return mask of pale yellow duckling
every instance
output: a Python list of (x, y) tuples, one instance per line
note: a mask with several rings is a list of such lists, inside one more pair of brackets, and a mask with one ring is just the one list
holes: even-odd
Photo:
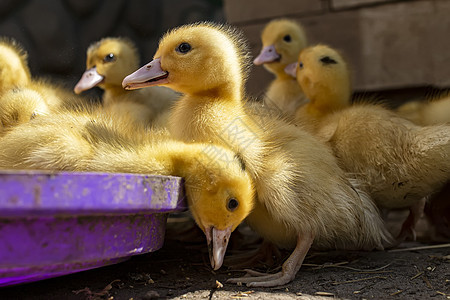
[(22, 87), (28, 84), (31, 80), (30, 72), (27, 61), (27, 52), (13, 39), (4, 37), (0, 39), (0, 95), (14, 88)]
[(438, 96), (427, 100), (428, 101), (414, 101), (408, 102), (397, 108), (397, 113), (401, 116), (415, 123), (416, 124), (425, 126), (439, 124), (450, 123), (450, 95), (448, 92)]
[[(139, 124), (127, 122), (123, 119), (117, 119), (100, 112), (89, 113), (85, 111), (79, 113), (69, 112), (52, 115), (46, 118), (35, 119), (30, 122), (15, 127), (0, 139), (0, 169), (25, 169), (112, 172), (168, 175), (184, 177), (185, 189), (189, 206), (195, 206), (194, 216), (202, 215), (198, 224), (205, 233), (210, 250), (219, 248), (226, 249), (229, 235), (223, 234), (233, 231), (236, 227), (229, 227), (230, 223), (237, 226), (252, 209), (254, 193), (254, 185), (239, 155), (223, 147), (209, 143), (185, 143), (173, 140), (166, 131), (149, 131)], [(218, 254), (211, 252), (211, 256)]]
[(105, 109), (112, 112), (116, 115), (122, 115), (127, 114), (138, 122), (149, 124), (163, 125), (167, 122), (168, 112), (178, 95), (168, 88), (160, 87), (154, 87), (137, 91), (127, 91), (123, 89), (121, 84), (124, 77), (137, 68), (139, 64), (139, 57), (138, 52), (135, 46), (130, 40), (123, 38), (104, 38), (99, 41), (92, 44), (87, 50), (86, 70), (77, 84), (74, 89), (77, 94), (97, 86), (104, 90), (103, 98), (103, 104)]
[[(245, 44), (239, 32), (227, 27), (208, 23), (198, 23), (177, 28), (166, 34), (161, 40), (153, 61), (125, 78), (122, 86), (132, 89), (162, 84), (184, 94), (173, 109), (170, 121), (170, 131), (174, 137), (187, 142), (211, 142), (230, 148), (240, 156), (254, 181), (257, 196), (253, 201), (254, 208), (249, 214), (227, 222), (226, 228), (236, 228), (236, 222), (246, 217), (248, 224), (267, 240), (281, 247), (295, 249), (285, 262), (280, 272), (270, 275), (249, 271), (250, 277), (232, 279), (231, 282), (242, 282), (252, 286), (273, 286), (285, 284), (293, 280), (311, 246), (322, 248), (363, 249), (382, 248), (390, 239), (378, 214), (376, 207), (367, 195), (346, 179), (330, 150), (311, 135), (291, 125), (264, 114), (264, 110), (249, 112), (245, 107), (244, 80), (248, 63)], [(191, 208), (197, 223), (202, 224), (205, 219), (214, 224), (214, 218), (224, 213), (213, 209), (200, 213), (194, 202)], [(211, 266), (216, 270), (221, 266), (226, 245), (216, 242), (221, 246), (212, 248)], [(217, 229), (213, 241), (230, 235), (231, 230), (224, 231), (214, 225)], [(221, 158), (221, 153), (216, 153), (217, 160)]]
[(265, 94), (264, 101), (266, 105), (274, 106), (287, 116), (294, 116), (296, 109), (308, 101), (305, 97), (295, 79), (284, 72), (285, 67), (289, 64), (296, 62), (300, 51), (307, 46), (307, 39), (303, 27), (298, 23), (292, 20), (286, 19), (275, 19), (268, 23), (263, 30), (261, 37), (262, 43), (262, 49), (260, 53), (253, 62), (256, 65), (263, 65), (266, 70), (275, 75), (275, 79), (270, 84)]
[(13, 39), (5, 38), (0, 38), (0, 108), (0, 118), (4, 128), (7, 128), (30, 120), (30, 118), (49, 113), (62, 107), (71, 107), (82, 102), (82, 101), (70, 92), (58, 85), (49, 82), (49, 80), (41, 79), (33, 79), (28, 66), (26, 51)]
[(378, 205), (385, 208), (410, 208), (411, 213), (402, 228), (399, 238), (401, 240), (411, 233), (415, 239), (414, 225), (423, 213), (424, 198), (439, 190), (450, 179), (450, 125), (420, 127), (379, 105), (367, 104), (350, 105), (350, 80), (348, 68), (340, 54), (330, 47), (319, 45), (301, 51), (296, 70), (297, 79), (306, 95), (312, 101), (298, 110), (297, 117), (301, 124), (308, 123), (313, 124), (309, 128), (329, 144), (343, 169), (361, 182)]
[[(27, 122), (32, 118), (40, 113), (48, 113), (48, 107), (44, 99), (39, 94), (29, 90), (22, 93), (19, 89), (31, 83), (31, 77), (27, 62), (27, 54), (19, 44), (14, 39), (2, 38), (0, 40), (0, 135), (4, 133), (7, 129), (20, 123)], [(29, 96), (30, 101), (26, 100)]]
[(6, 92), (0, 97), (0, 136), (4, 134), (11, 128), (20, 124), (25, 123), (38, 116), (50, 114), (50, 110), (46, 102), (39, 93), (31, 89), (23, 88), (21, 89), (13, 89)]

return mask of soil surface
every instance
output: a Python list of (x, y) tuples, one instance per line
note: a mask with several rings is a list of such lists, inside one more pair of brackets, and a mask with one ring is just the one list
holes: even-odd
[[(0, 289), (0, 299), (115, 299), (126, 300), (171, 299), (325, 299), (329, 298), (362, 299), (450, 299), (450, 245), (440, 243), (440, 248), (415, 250), (409, 248), (431, 246), (429, 243), (410, 242), (402, 244), (400, 248), (411, 249), (404, 251), (382, 251), (364, 252), (346, 251), (310, 252), (304, 262), (294, 281), (284, 286), (273, 288), (252, 288), (226, 283), (226, 278), (242, 276), (245, 272), (224, 267), (215, 272), (211, 269), (204, 237), (200, 235), (195, 238), (190, 238), (190, 242), (175, 240), (170, 224), (164, 247), (156, 252), (133, 257), (125, 262), (84, 272), (43, 281)], [(273, 272), (290, 253), (285, 252), (273, 268), (269, 268), (259, 265), (259, 270)], [(235, 239), (235, 246), (244, 240), (248, 241), (255, 238), (246, 235), (245, 231), (239, 239)]]

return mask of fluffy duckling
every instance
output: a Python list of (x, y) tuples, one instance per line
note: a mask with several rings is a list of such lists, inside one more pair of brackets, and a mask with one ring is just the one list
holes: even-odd
[(218, 256), (217, 250), (213, 254), (212, 249), (226, 249), (228, 241), (228, 233), (235, 229), (230, 224), (238, 225), (252, 209), (254, 193), (253, 183), (239, 156), (227, 149), (210, 143), (192, 143), (188, 144), (174, 140), (164, 131), (148, 131), (142, 126), (127, 122), (123, 119), (113, 119), (102, 113), (94, 114), (84, 112), (76, 114), (69, 112), (34, 120), (16, 127), (1, 138), (0, 159), (0, 169), (29, 169), (135, 173), (180, 176), (185, 178), (185, 189), (189, 206), (196, 208), (191, 211), (206, 236), (211, 256)]
[[(28, 90), (23, 93), (19, 92), (19, 88), (28, 85), (31, 80), (31, 77), (27, 62), (27, 54), (19, 44), (14, 39), (2, 38), (0, 40), (0, 130), (0, 135), (12, 126), (28, 121), (40, 112), (47, 112), (48, 108), (46, 102), (42, 99), (41, 95)], [(30, 96), (30, 102), (26, 99)]]
[[(327, 46), (323, 45), (319, 45), (312, 47), (308, 47), (301, 52), (299, 58), (299, 63), (296, 62), (288, 65), (284, 71), (297, 79), (299, 86), (308, 90), (307, 96), (310, 101), (296, 111), (296, 120), (312, 130), (316, 131), (316, 126), (319, 126), (318, 121), (324, 117), (348, 107), (351, 105), (351, 96), (350, 73), (346, 62), (339, 53)], [(319, 63), (315, 62), (319, 59)], [(302, 66), (307, 65), (307, 68)]]
[(87, 50), (86, 70), (77, 84), (74, 89), (75, 93), (79, 94), (84, 91), (97, 86), (104, 90), (103, 99), (103, 104), (106, 109), (117, 115), (127, 114), (139, 122), (150, 123), (158, 125), (163, 125), (167, 120), (168, 115), (166, 114), (178, 96), (178, 95), (171, 90), (163, 87), (156, 87), (135, 91), (127, 91), (123, 89), (121, 84), (124, 77), (137, 68), (139, 63), (139, 57), (138, 52), (135, 46), (130, 40), (123, 38), (110, 38), (103, 39), (92, 44)]
[(27, 54), (23, 48), (13, 39), (4, 37), (0, 39), (0, 95), (1, 95), (13, 88), (21, 87), (27, 85), (31, 80), (30, 72), (27, 61)]
[(50, 110), (46, 102), (39, 93), (31, 89), (24, 88), (20, 89), (13, 89), (5, 92), (0, 98), (0, 136), (4, 134), (8, 130), (17, 125), (28, 122), (32, 119), (38, 116), (50, 114)]
[(406, 103), (399, 107), (396, 110), (399, 115), (419, 125), (424, 125), (422, 126), (450, 123), (450, 94), (447, 93), (442, 96), (435, 97), (426, 101), (413, 101)]
[(0, 38), (0, 106), (3, 108), (0, 111), (0, 117), (4, 126), (8, 127), (25, 121), (30, 120), (31, 116), (35, 116), (64, 107), (69, 108), (82, 102), (82, 99), (76, 97), (70, 92), (58, 85), (49, 82), (49, 80), (32, 78), (28, 65), (27, 56), (26, 52), (14, 39), (4, 38)]
[[(226, 230), (217, 237), (228, 237), (238, 224), (233, 223), (246, 217), (248, 224), (267, 240), (281, 247), (294, 249), (279, 273), (271, 275), (249, 271), (250, 276), (230, 280), (230, 282), (242, 282), (252, 286), (273, 286), (285, 284), (294, 279), (311, 245), (320, 248), (363, 249), (381, 248), (390, 240), (375, 206), (365, 193), (357, 189), (343, 174), (330, 150), (323, 144), (307, 132), (300, 131), (294, 126), (273, 118), (254, 107), (252, 113), (245, 108), (244, 80), (248, 64), (245, 42), (239, 32), (228, 27), (207, 23), (199, 23), (180, 27), (168, 32), (161, 40), (153, 61), (125, 78), (122, 86), (132, 89), (155, 85), (164, 85), (182, 93), (172, 112), (169, 129), (173, 136), (187, 142), (212, 142), (230, 148), (239, 155), (254, 181), (257, 196), (253, 200), (253, 209), (248, 215), (227, 221)], [(216, 271), (221, 267), (226, 245), (217, 241), (212, 248), (211, 265)], [(201, 214), (196, 213), (197, 208), (194, 202), (192, 209), (195, 220), (201, 224), (204, 217), (214, 223), (214, 218), (224, 213), (213, 209)]]
[(424, 198), (440, 189), (450, 177), (450, 127), (445, 125), (424, 127), (418, 126), (379, 105), (367, 104), (350, 105), (351, 90), (348, 68), (340, 54), (330, 47), (319, 45), (301, 51), (296, 70), (297, 80), (311, 102), (298, 110), (297, 116), (302, 124), (306, 122), (312, 123), (311, 130), (326, 141), (330, 145), (342, 168), (361, 182), (378, 205), (385, 208), (410, 208), (411, 213), (401, 230), (398, 240), (402, 240), (408, 235), (415, 237), (414, 227), (423, 212)]
[(253, 62), (256, 65), (263, 65), (265, 69), (274, 74), (275, 78), (270, 84), (265, 94), (264, 101), (266, 105), (274, 106), (282, 111), (282, 113), (288, 116), (294, 116), (296, 109), (308, 101), (307, 100), (295, 79), (284, 72), (285, 67), (289, 64), (296, 62), (300, 51), (307, 46), (307, 39), (304, 31), (301, 25), (292, 20), (286, 19), (275, 19), (268, 23), (263, 30), (261, 38), (263, 47), (260, 53)]

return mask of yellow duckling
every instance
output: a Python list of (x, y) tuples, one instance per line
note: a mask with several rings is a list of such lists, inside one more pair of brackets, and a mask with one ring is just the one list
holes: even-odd
[[(239, 155), (253, 179), (257, 195), (253, 202), (254, 209), (248, 214), (227, 222), (225, 226), (212, 225), (218, 229), (212, 240), (229, 236), (237, 221), (246, 218), (247, 223), (267, 240), (281, 247), (295, 249), (284, 263), (281, 272), (271, 275), (249, 271), (249, 277), (231, 279), (230, 282), (242, 282), (252, 286), (273, 286), (285, 284), (293, 280), (311, 246), (322, 248), (363, 249), (381, 248), (390, 240), (375, 206), (365, 193), (359, 190), (346, 178), (329, 149), (310, 134), (300, 131), (294, 126), (265, 115), (265, 111), (250, 112), (245, 108), (244, 83), (248, 63), (245, 42), (235, 29), (209, 23), (198, 23), (180, 27), (168, 32), (161, 40), (153, 61), (125, 78), (122, 86), (132, 89), (155, 85), (164, 85), (184, 94), (173, 109), (170, 121), (170, 131), (174, 137), (187, 142), (211, 142), (230, 148)], [(206, 219), (214, 223), (214, 218), (224, 213), (215, 209), (203, 210), (201, 203), (193, 203), (191, 209), (196, 222), (200, 224)], [(219, 240), (220, 247), (212, 248), (211, 265), (216, 271), (221, 266), (225, 249)]]
[(263, 47), (260, 53), (253, 62), (256, 65), (263, 65), (265, 69), (274, 74), (276, 78), (270, 84), (265, 94), (264, 101), (266, 105), (274, 106), (279, 109), (288, 116), (294, 116), (296, 109), (308, 101), (307, 100), (300, 88), (295, 79), (284, 72), (285, 67), (289, 64), (296, 62), (300, 51), (307, 46), (307, 39), (304, 30), (301, 25), (292, 20), (286, 19), (275, 19), (268, 23), (263, 30), (261, 38)]
[[(31, 77), (27, 62), (27, 54), (19, 44), (14, 39), (2, 38), (0, 40), (0, 130), (0, 136), (9, 128), (21, 123), (27, 122), (39, 113), (48, 113), (48, 107), (41, 95), (28, 90), (23, 93), (20, 92), (19, 88), (28, 85), (31, 80)], [(31, 101), (26, 101), (29, 96)]]
[(21, 46), (13, 39), (4, 37), (0, 39), (0, 96), (11, 89), (25, 86), (31, 81), (31, 77), (27, 61), (27, 54)]
[(427, 101), (413, 101), (406, 103), (399, 107), (396, 110), (399, 115), (419, 125), (424, 125), (422, 126), (450, 123), (450, 94), (444, 92), (444, 95), (440, 95), (431, 99)]
[(252, 209), (254, 193), (253, 183), (240, 157), (228, 149), (209, 143), (194, 143), (188, 144), (171, 139), (166, 131), (150, 131), (133, 123), (127, 123), (125, 119), (117, 119), (100, 112), (90, 113), (85, 111), (80, 113), (69, 112), (51, 115), (47, 118), (35, 119), (12, 129), (0, 141), (0, 169), (28, 169), (136, 173), (180, 176), (185, 178), (185, 188), (189, 206), (195, 206), (194, 216), (202, 215), (198, 224), (205, 233), (210, 250), (219, 248), (226, 249), (228, 238), (227, 233), (235, 229), (235, 227), (228, 227), (230, 223), (237, 226)]
[(411, 214), (403, 225), (399, 238), (401, 240), (411, 233), (415, 239), (414, 225), (423, 213), (424, 198), (439, 190), (450, 179), (450, 127), (445, 125), (421, 127), (416, 125), (379, 105), (367, 104), (350, 105), (350, 82), (348, 68), (340, 54), (330, 47), (319, 45), (301, 51), (296, 70), (297, 79), (306, 95), (312, 101), (298, 110), (297, 116), (300, 123), (312, 123), (311, 130), (328, 142), (343, 169), (361, 182), (378, 205), (385, 208), (410, 208)]
[(176, 93), (169, 89), (161, 87), (156, 87), (135, 91), (127, 91), (123, 89), (121, 84), (124, 77), (138, 67), (139, 61), (139, 57), (138, 52), (135, 46), (130, 40), (123, 38), (113, 38), (104, 38), (90, 46), (87, 51), (86, 70), (77, 84), (74, 89), (75, 93), (79, 94), (84, 91), (97, 86), (104, 90), (103, 99), (103, 104), (106, 110), (110, 111), (117, 115), (122, 115), (127, 114), (132, 118), (139, 122), (146, 124), (151, 123), (159, 125), (163, 125), (167, 120), (167, 113), (178, 96)]
[[(396, 112), (401, 116), (411, 121), (416, 124), (424, 126), (450, 123), (450, 95), (447, 91), (431, 97), (424, 101), (412, 101), (404, 104), (397, 108)], [(440, 235), (447, 239), (450, 238), (450, 205), (448, 199), (448, 194), (450, 190), (450, 183), (447, 183), (443, 190), (428, 199), (425, 209), (425, 213), (429, 222), (434, 227), (435, 235)]]
[(31, 89), (21, 88), (23, 89), (13, 89), (6, 92), (0, 97), (0, 136), (6, 133), (11, 128), (20, 124), (25, 123), (38, 116), (43, 115), (47, 115), (51, 112), (49, 108), (42, 96), (42, 95)]
[(33, 117), (47, 114), (62, 107), (68, 108), (80, 103), (81, 99), (77, 98), (70, 92), (66, 90), (62, 87), (51, 83), (47, 80), (43, 79), (32, 79), (28, 64), (26, 51), (13, 39), (5, 38), (0, 38), (0, 108), (0, 118), (3, 129), (28, 121)]

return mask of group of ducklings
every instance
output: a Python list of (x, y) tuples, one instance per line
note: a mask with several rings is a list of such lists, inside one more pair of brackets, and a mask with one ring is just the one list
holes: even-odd
[[(263, 49), (253, 63), (262, 64), (277, 76), (268, 89), (263, 103), (248, 98), (244, 88), (250, 65), (247, 45), (241, 32), (229, 26), (204, 22), (181, 26), (163, 35), (152, 61), (137, 70), (138, 58), (136, 48), (129, 40), (106, 38), (91, 45), (87, 52), (86, 71), (73, 91), (78, 94), (97, 85), (104, 90), (103, 103), (99, 105), (81, 103), (83, 98), (47, 82), (31, 78), (25, 52), (10, 39), (0, 42), (0, 122), (0, 168), (108, 172), (149, 173), (184, 177), (187, 200), (194, 219), (206, 236), (212, 266), (216, 271), (222, 265), (231, 233), (244, 221), (268, 242), (282, 248), (295, 249), (276, 274), (267, 274), (248, 270), (244, 277), (228, 279), (256, 287), (283, 285), (293, 280), (310, 248), (368, 250), (395, 246), (409, 236), (415, 237), (414, 226), (421, 216), (426, 198), (442, 189), (450, 177), (450, 124), (426, 126), (408, 121), (405, 116), (375, 104), (352, 105), (350, 100), (352, 92), (348, 68), (342, 56), (332, 48), (322, 45), (308, 47), (302, 26), (290, 20), (283, 19), (270, 22), (262, 33)], [(379, 212), (380, 208), (410, 208), (410, 215), (395, 239), (387, 229)], [(282, 113), (274, 115), (269, 107), (275, 107)]]

